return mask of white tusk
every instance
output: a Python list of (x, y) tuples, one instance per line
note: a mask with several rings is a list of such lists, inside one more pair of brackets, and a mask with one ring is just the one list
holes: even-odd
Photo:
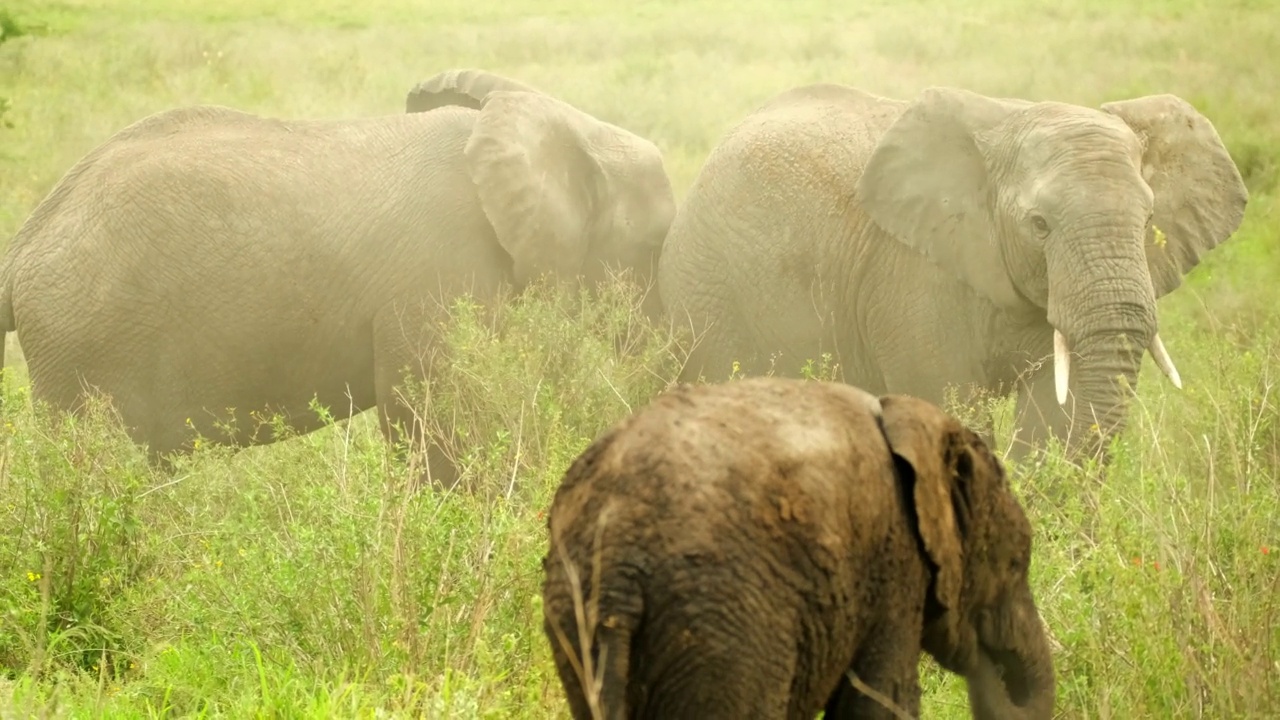
[(1160, 370), (1167, 376), (1175, 387), (1180, 390), (1182, 389), (1182, 384), (1180, 376), (1158, 334), (1154, 334), (1149, 349), (1149, 351)]
[(1058, 401), (1061, 406), (1066, 404), (1069, 380), (1070, 364), (1069, 350), (1065, 336), (1059, 331), (1054, 329), (1054, 363), (1055, 387)]

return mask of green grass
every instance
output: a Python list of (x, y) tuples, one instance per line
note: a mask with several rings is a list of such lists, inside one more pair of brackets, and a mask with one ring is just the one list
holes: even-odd
[[(1280, 234), (1275, 200), (1280, 169), (1280, 78), (1272, 68), (1280, 37), (1280, 10), (1273, 1), (1111, 0), (824, 3), (702, 0), (617, 3), (432, 0), (197, 2), (193, 0), (6, 0), (0, 7), (0, 240), (4, 243), (66, 169), (93, 146), (146, 113), (203, 101), (293, 118), (401, 112), (408, 87), (445, 67), (477, 66), (516, 76), (655, 140), (663, 150), (679, 196), (723, 131), (772, 94), (802, 83), (834, 80), (904, 97), (931, 83), (959, 85), (992, 94), (1085, 103), (1159, 92), (1177, 93), (1211, 116), (1246, 177), (1253, 196), (1241, 231), (1160, 306), (1162, 334), (1187, 383), (1179, 394), (1146, 363), (1133, 424), (1118, 443), (1116, 463), (1100, 478), (1058, 462), (1018, 470), (1017, 483), (1037, 532), (1033, 583), (1054, 643), (1063, 717), (1273, 717), (1280, 714), (1280, 387)], [(412, 467), (390, 456), (370, 416), (241, 454), (205, 447), (169, 477), (154, 473), (106, 416), (58, 420), (30, 407), (20, 349), (11, 337), (0, 432), (0, 717), (564, 717), (564, 706), (540, 626), (538, 594), (546, 505), (565, 466), (603, 428), (662, 389), (674, 375), (682, 350), (667, 334), (639, 322), (621, 286), (604, 304), (543, 292), (493, 315), (460, 302), (452, 329), (453, 370), (442, 380), (441, 410), (456, 419), (476, 493), (411, 492)], [(963, 684), (924, 664), (927, 716), (966, 717)]]

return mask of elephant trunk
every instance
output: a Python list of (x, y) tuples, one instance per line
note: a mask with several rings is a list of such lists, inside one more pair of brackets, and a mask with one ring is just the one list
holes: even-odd
[[(1062, 277), (1087, 278), (1085, 283), (1063, 282), (1058, 293), (1050, 292), (1049, 323), (1055, 328), (1053, 342), (1055, 384), (1058, 403), (1067, 409), (1071, 417), (1067, 446), (1070, 456), (1103, 453), (1109, 439), (1123, 430), (1129, 402), (1136, 391), (1143, 351), (1150, 351), (1158, 366), (1180, 388), (1180, 379), (1157, 333), (1155, 297), (1140, 246), (1114, 241), (1105, 244), (1110, 252), (1076, 258)], [(1073, 404), (1069, 402), (1067, 388), (1074, 390)], [(1098, 233), (1099, 237), (1115, 238), (1115, 234)], [(1101, 277), (1098, 268), (1112, 269)]]
[(1124, 429), (1129, 404), (1137, 388), (1137, 381), (1143, 350), (1139, 340), (1131, 333), (1111, 332), (1086, 338), (1071, 350), (1080, 359), (1067, 449), (1072, 455), (1104, 453), (1107, 442)]
[(1003, 640), (994, 644), (981, 643), (972, 667), (966, 675), (971, 712), (976, 720), (1048, 720), (1053, 717), (1055, 698), (1055, 678), (1048, 639), (1029, 590), (1020, 593), (1011, 617), (1013, 626), (998, 634)]

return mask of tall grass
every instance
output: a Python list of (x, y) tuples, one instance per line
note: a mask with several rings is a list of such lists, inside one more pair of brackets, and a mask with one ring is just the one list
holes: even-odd
[[(400, 461), (368, 418), (240, 454), (206, 443), (168, 475), (153, 473), (104, 405), (85, 419), (56, 418), (40, 409), (11, 416), (0, 450), (0, 525), (10, 529), (0, 539), (0, 618), (0, 665), (19, 677), (14, 699), (21, 706), (54, 701), (64, 693), (96, 707), (238, 714), (376, 706), (391, 710), (520, 713), (558, 706), (537, 601), (543, 534), (542, 513), (564, 467), (606, 425), (663, 388), (679, 360), (669, 338), (642, 323), (632, 288), (619, 282), (599, 300), (542, 287), (495, 313), (463, 300), (455, 305), (450, 341), (451, 367), (433, 388), (433, 405), (448, 409), (466, 449), (463, 493), (418, 490), (413, 459)], [(9, 387), (4, 406), (23, 408), (22, 390)]]
[[(68, 166), (111, 133), (147, 113), (186, 103), (214, 102), (286, 117), (401, 112), (407, 88), (444, 67), (478, 66), (515, 76), (657, 141), (681, 195), (721, 133), (766, 98), (796, 84), (829, 80), (905, 96), (928, 84), (956, 84), (989, 93), (1085, 103), (1157, 92), (1176, 92), (1210, 115), (1245, 175), (1253, 196), (1242, 230), (1160, 305), (1161, 332), (1187, 383), (1179, 393), (1146, 366), (1132, 421), (1105, 472), (1072, 467), (1057, 456), (1013, 473), (1037, 533), (1032, 582), (1054, 644), (1062, 716), (1087, 718), (1260, 718), (1280, 715), (1280, 412), (1279, 252), (1274, 200), (1280, 164), (1279, 78), (1270, 70), (1280, 19), (1269, 4), (1077, 0), (1049, 3), (880, 1), (833, 7), (809, 0), (616, 4), (375, 0), (371, 3), (123, 0), (107, 3), (9, 0), (0, 52), (0, 157), (0, 238), (8, 238)], [(596, 299), (542, 286), (493, 312), (459, 300), (448, 328), (449, 369), (433, 383), (428, 413), (447, 428), (465, 480), (454, 493), (415, 487), (416, 461), (391, 452), (368, 415), (267, 447), (235, 452), (206, 444), (168, 475), (154, 471), (120, 431), (106, 406), (83, 418), (58, 418), (31, 404), (20, 347), (11, 336), (0, 413), (0, 716), (564, 717), (565, 708), (541, 626), (539, 595), (547, 503), (563, 470), (598, 432), (663, 389), (675, 376), (687, 342), (641, 319), (632, 289), (617, 283)], [(966, 718), (963, 683), (924, 663), (925, 708), (929, 717)]]

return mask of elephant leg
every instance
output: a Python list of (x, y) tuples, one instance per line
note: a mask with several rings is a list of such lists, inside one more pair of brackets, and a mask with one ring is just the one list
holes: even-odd
[[(589, 700), (582, 682), (579, 677), (577, 669), (564, 649), (556, 647), (553, 652), (554, 664), (564, 690), (570, 717), (574, 720), (595, 720)], [(578, 638), (576, 630), (572, 628), (565, 628), (565, 634), (572, 647), (578, 648)]]
[(695, 332), (694, 344), (679, 377), (681, 382), (691, 383), (701, 380), (710, 383), (724, 382), (733, 375), (736, 362), (739, 373), (748, 375), (763, 374), (756, 353), (745, 333), (735, 326), (730, 318), (722, 317), (718, 322), (707, 325), (701, 332)]
[(1039, 369), (1018, 381), (1018, 388), (1013, 439), (1009, 457), (1019, 463), (1033, 460), (1041, 454), (1051, 438), (1066, 440), (1070, 429), (1070, 419), (1062, 406), (1057, 402), (1052, 367)]
[[(1047, 371), (1041, 371), (1019, 384), (1013, 441), (1008, 458), (1020, 472), (1033, 468), (1045, 458), (1049, 441), (1056, 438), (1065, 445), (1071, 440), (1072, 426), (1069, 414), (1073, 401), (1069, 397), (1066, 409), (1057, 402), (1052, 367)], [(1101, 501), (1097, 491), (1105, 471), (1105, 461), (1093, 470), (1096, 483), (1060, 482), (1060, 476), (1055, 473), (1038, 474), (1034, 484), (1038, 494), (1043, 494), (1046, 502), (1056, 507), (1064, 503), (1081, 502), (1092, 512), (1086, 512), (1079, 530), (1087, 537), (1095, 537), (1099, 515), (1096, 511)]]
[(905, 712), (907, 717), (919, 717), (921, 691), (919, 687), (917, 669), (913, 666), (909, 674), (904, 671), (893, 679), (883, 676), (869, 676), (853, 671), (856, 678), (876, 693), (876, 697), (871, 697), (852, 685), (852, 680), (848, 675), (842, 676), (840, 687), (832, 695), (824, 709), (824, 718), (832, 720), (850, 718), (891, 720), (902, 716), (900, 712)]
[[(387, 441), (397, 446), (407, 445), (410, 452), (425, 450), (426, 465), (422, 478), (432, 485), (445, 489), (453, 489), (460, 477), (458, 466), (440, 439), (452, 447), (452, 428), (438, 428), (430, 403), (433, 366), (443, 345), (439, 340), (436, 328), (442, 314), (432, 311), (432, 300), (422, 300), (409, 303), (393, 304), (382, 309), (374, 318), (374, 384), (381, 428)], [(405, 379), (423, 384), (422, 405), (414, 407), (405, 386)]]
[[(145, 456), (151, 468), (167, 476), (173, 475), (181, 458), (192, 454), (195, 432), (178, 417), (157, 413), (150, 399), (157, 386), (173, 392), (167, 377), (149, 377), (149, 383), (134, 384), (116, 381), (113, 392), (107, 392), (96, 386), (87, 386), (77, 368), (89, 364), (88, 355), (76, 355), (68, 362), (29, 368), (30, 395), (33, 402), (43, 405), (58, 422), (67, 417), (87, 418), (95, 400), (92, 396), (101, 393), (115, 419), (132, 442), (145, 450)], [(218, 436), (215, 441), (222, 442)]]
[[(994, 418), (984, 401), (991, 396), (986, 377), (979, 365), (967, 366), (953, 358), (940, 357), (929, 351), (909, 351), (880, 353), (877, 358), (883, 383), (854, 382), (870, 392), (878, 394), (890, 393), (912, 395), (945, 408), (980, 435), (989, 447), (996, 448)], [(927, 348), (936, 343), (925, 338), (918, 338), (919, 347)]]
[[(918, 717), (921, 697), (918, 670), (921, 651), (918, 643), (904, 642), (902, 638), (918, 638), (920, 633), (918, 625), (914, 630), (903, 628), (901, 623), (883, 622), (865, 642), (826, 704), (824, 717), (833, 720), (839, 718), (882, 718), (886, 720), (902, 716), (884, 704), (888, 702), (911, 717)], [(854, 680), (848, 676), (853, 675), (859, 683), (876, 693), (875, 697), (870, 696), (854, 685)]]
[(796, 650), (768, 644), (754, 644), (744, 637), (740, 644), (758, 652), (744, 652), (727, 637), (721, 653), (698, 652), (696, 667), (686, 663), (677, 663), (680, 670), (648, 688), (645, 706), (637, 716), (678, 720), (736, 720), (740, 718), (786, 718), (797, 717), (792, 706), (791, 691), (797, 663)]

